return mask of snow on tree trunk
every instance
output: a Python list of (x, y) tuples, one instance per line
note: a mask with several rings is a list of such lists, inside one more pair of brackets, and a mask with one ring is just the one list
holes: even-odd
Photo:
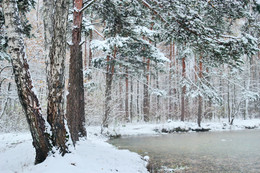
[(67, 111), (66, 116), (68, 120), (68, 123), (73, 143), (75, 144), (79, 139), (79, 137), (86, 136), (85, 121), (85, 112), (84, 107), (85, 109), (84, 97), (83, 74), (83, 62), (81, 42), (82, 19), (82, 12), (79, 10), (82, 9), (83, 4), (83, 0), (75, 0), (74, 3), (73, 21), (72, 40), (72, 44), (70, 47), (70, 55), (69, 78), (69, 84), (68, 89), (69, 93), (67, 97)]
[(63, 155), (68, 152), (66, 144), (67, 139), (66, 137), (67, 133), (66, 132), (64, 118), (65, 120), (64, 113), (64, 92), (65, 86), (64, 71), (65, 67), (64, 63), (66, 55), (66, 37), (67, 21), (69, 0), (56, 0), (54, 4), (53, 17), (53, 36), (51, 42), (49, 58), (48, 84), (48, 92), (49, 90), (48, 96), (47, 115), (47, 119), (51, 127), (52, 135), (52, 139), (53, 145), (57, 147)]
[(8, 52), (11, 56), (11, 60), (13, 68), (13, 71), (17, 88), (19, 99), (25, 113), (27, 121), (28, 122), (33, 141), (33, 146), (35, 147), (36, 153), (35, 164), (43, 162), (47, 157), (51, 146), (49, 140), (49, 135), (46, 131), (45, 121), (42, 116), (38, 99), (35, 93), (30, 74), (29, 70), (29, 66), (27, 62), (24, 42), (22, 36), (21, 30), (21, 26), (17, 4), (16, 0), (3, 0), (3, 8), (5, 20), (6, 31), (8, 38)]
[[(45, 45), (45, 58), (46, 68), (46, 72), (47, 74), (50, 70), (49, 60), (48, 56), (50, 55), (50, 48), (52, 43), (53, 31), (53, 17), (50, 17), (53, 15), (54, 1), (47, 0), (43, 0), (43, 9), (44, 7), (43, 14), (44, 32), (44, 36), (45, 42), (44, 47)], [(48, 74), (47, 77), (47, 82), (48, 88), (52, 86), (49, 86), (50, 83), (48, 81)]]
[(108, 127), (108, 122), (111, 111), (112, 92), (112, 88), (113, 74), (113, 64), (111, 64), (111, 60), (110, 56), (107, 56), (107, 64), (106, 79), (105, 96), (105, 111), (102, 122), (102, 129)]

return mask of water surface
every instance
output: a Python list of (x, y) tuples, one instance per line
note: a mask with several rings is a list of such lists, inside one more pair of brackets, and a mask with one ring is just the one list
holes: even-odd
[(248, 130), (244, 131), (214, 132), (194, 133), (183, 133), (154, 136), (142, 136), (121, 138), (110, 140), (109, 142), (121, 149), (128, 149), (144, 156), (149, 155), (154, 172), (163, 172), (158, 170), (161, 166), (165, 166), (168, 168), (183, 168), (183, 170), (179, 170), (174, 172), (201, 173), (211, 172), (220, 173), (260, 173), (260, 130)]

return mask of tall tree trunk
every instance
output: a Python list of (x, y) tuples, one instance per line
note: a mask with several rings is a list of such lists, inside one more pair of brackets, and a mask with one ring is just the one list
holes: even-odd
[[(50, 61), (49, 57), (50, 53), (50, 48), (52, 44), (53, 32), (54, 34), (53, 26), (53, 22), (54, 18), (52, 17), (54, 8), (54, 1), (47, 0), (43, 0), (43, 8), (44, 6), (43, 15), (44, 30), (45, 48), (45, 55), (46, 71), (47, 75), (50, 70)], [(52, 87), (48, 85), (52, 84), (48, 81), (49, 79), (48, 74), (46, 79), (47, 81), (47, 88), (51, 88)]]
[(120, 77), (119, 80), (119, 103), (120, 101), (119, 106), (120, 112), (123, 112), (123, 99), (122, 92), (123, 92), (122, 89), (123, 91), (122, 86), (122, 77)]
[(140, 84), (139, 80), (137, 80), (137, 84), (136, 91), (137, 95), (136, 102), (137, 116), (137, 118), (138, 116), (137, 121), (140, 121), (140, 105), (139, 104), (140, 100), (139, 102), (140, 94), (139, 96), (140, 92)]
[(93, 54), (92, 56), (91, 44), (93, 39), (93, 32), (91, 29), (89, 32), (89, 68), (90, 68), (92, 64), (91, 65), (92, 59)]
[(130, 122), (132, 122), (133, 118), (133, 113), (134, 115), (133, 110), (133, 93), (134, 95), (133, 90), (133, 78), (131, 75), (130, 89), (130, 95), (131, 93), (130, 98)]
[(52, 141), (53, 145), (57, 147), (63, 155), (69, 151), (66, 145), (67, 138), (66, 137), (66, 132), (64, 120), (65, 120), (64, 113), (64, 92), (65, 86), (64, 71), (65, 67), (64, 63), (66, 55), (66, 37), (67, 21), (69, 1), (67, 0), (57, 0), (54, 2), (53, 19), (53, 36), (51, 42), (49, 58), (49, 70), (47, 75), (48, 79), (48, 88), (49, 94), (48, 92), (47, 119), (51, 126), (52, 136)]
[(144, 121), (147, 122), (148, 122), (150, 118), (149, 115), (150, 104), (148, 103), (150, 103), (149, 96), (149, 73), (150, 63), (150, 59), (147, 60), (147, 65), (146, 69), (144, 66), (145, 70), (145, 74), (146, 72), (145, 77), (144, 90), (143, 107)]
[[(156, 100), (157, 106), (156, 104), (157, 109), (157, 113), (156, 118), (157, 116), (157, 121), (160, 122), (161, 120), (160, 104), (160, 95), (157, 95)], [(159, 89), (159, 72), (160, 71), (156, 70), (156, 88)]]
[(88, 58), (87, 54), (88, 56), (87, 47), (87, 32), (85, 32), (85, 37), (84, 50), (84, 69), (87, 69), (88, 67), (88, 61), (87, 56)]
[[(185, 98), (186, 90), (186, 86), (184, 86), (182, 87), (181, 102), (181, 121), (184, 121), (185, 115)], [(186, 67), (185, 58), (182, 58), (182, 76), (184, 80), (186, 76)]]
[[(202, 112), (202, 106), (203, 102), (201, 94), (199, 96), (198, 115), (197, 122), (199, 127), (201, 127)], [(202, 73), (202, 55), (200, 55), (199, 68), (199, 75), (200, 81), (201, 83)]]
[(172, 109), (173, 105), (173, 101), (171, 100), (173, 100), (172, 96), (173, 98), (172, 90), (173, 92), (172, 86), (173, 88), (172, 83), (172, 74), (173, 74), (172, 72), (173, 68), (172, 70), (173, 59), (172, 61), (173, 57), (173, 52), (174, 54), (173, 50), (174, 44), (170, 43), (170, 55), (169, 60), (170, 58), (170, 63), (169, 78), (168, 83), (169, 81), (169, 96), (168, 103), (169, 101), (168, 105), (169, 103), (168, 111), (168, 115), (167, 119), (172, 119), (173, 107)]
[(20, 29), (21, 27), (20, 19), (18, 15), (17, 0), (3, 0), (3, 8), (5, 20), (6, 31), (8, 38), (8, 52), (11, 56), (11, 62), (13, 67), (13, 71), (17, 88), (19, 99), (25, 113), (27, 121), (28, 122), (33, 141), (33, 145), (36, 151), (35, 164), (40, 163), (44, 161), (48, 155), (49, 150), (50, 152), (51, 146), (49, 140), (49, 135), (46, 131), (45, 121), (40, 111), (40, 107), (38, 99), (36, 95), (33, 90), (33, 86), (29, 70), (29, 66), (27, 62), (24, 43)]
[(229, 82), (230, 78), (228, 78), (228, 82), (227, 85), (228, 89), (227, 93), (228, 91), (227, 95), (227, 99), (228, 105), (227, 104), (228, 108), (227, 107), (228, 110), (228, 122), (231, 123), (231, 111), (230, 98), (230, 80)]
[[(88, 62), (88, 69), (92, 69), (92, 61), (93, 55), (91, 47), (91, 45), (93, 38), (93, 32), (91, 29), (89, 32), (89, 44), (88, 51), (89, 49)], [(89, 72), (87, 79), (90, 81), (92, 78), (92, 74), (90, 73)]]
[(72, 44), (70, 47), (70, 55), (69, 78), (69, 82), (68, 89), (69, 93), (67, 97), (67, 111), (66, 116), (68, 120), (68, 124), (73, 142), (75, 146), (76, 141), (78, 141), (80, 137), (86, 136), (85, 121), (85, 112), (84, 107), (85, 109), (84, 97), (83, 74), (83, 63), (82, 48), (80, 44), (81, 42), (82, 19), (83, 14), (80, 10), (83, 6), (83, 0), (74, 0), (73, 24), (72, 37)]
[(108, 128), (108, 124), (109, 118), (111, 112), (112, 90), (112, 85), (114, 70), (114, 62), (113, 62), (116, 57), (116, 47), (114, 47), (114, 49), (113, 60), (108, 54), (107, 57), (107, 63), (106, 80), (105, 97), (105, 111), (102, 122), (102, 126), (101, 133), (102, 133), (104, 128)]
[(125, 93), (125, 118), (126, 122), (129, 122), (129, 87), (128, 74), (128, 70), (126, 67), (125, 85), (126, 90)]

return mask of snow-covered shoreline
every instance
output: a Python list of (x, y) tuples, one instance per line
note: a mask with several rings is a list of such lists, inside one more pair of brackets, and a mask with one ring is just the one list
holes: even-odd
[[(22, 173), (32, 173), (36, 172), (47, 173), (58, 172), (62, 168), (62, 173), (68, 173), (75, 172), (79, 173), (83, 172), (94, 173), (120, 172), (125, 173), (134, 173), (138, 172), (143, 173), (147, 172), (146, 166), (147, 162), (142, 159), (138, 154), (125, 150), (119, 150), (105, 141), (110, 139), (106, 136), (99, 135), (100, 131), (100, 126), (87, 126), (88, 134), (88, 139), (83, 139), (77, 144), (76, 148), (70, 147), (71, 153), (62, 157), (58, 154), (54, 154), (48, 157), (44, 163), (35, 166), (33, 163), (34, 161), (35, 152), (32, 146), (32, 140), (29, 132), (0, 133), (0, 163), (1, 173), (11, 173), (15, 172)], [(171, 130), (178, 128), (190, 130), (198, 127), (195, 122), (170, 122), (160, 124), (147, 124), (127, 124), (111, 126), (106, 132), (108, 136), (122, 136), (145, 135), (157, 135), (162, 133), (163, 129)], [(252, 119), (250, 120), (235, 120), (232, 126), (225, 122), (225, 121), (202, 123), (202, 128), (209, 128), (213, 131), (242, 130), (247, 129), (260, 129), (260, 119)]]
[[(220, 120), (213, 122), (205, 122), (201, 123), (201, 127), (198, 127), (197, 123), (195, 122), (170, 121), (169, 121), (165, 123), (144, 123), (140, 124), (140, 123), (125, 124), (110, 126), (105, 133), (109, 136), (114, 137), (124, 136), (145, 135), (157, 135), (163, 133), (165, 132), (163, 131), (172, 132), (170, 131), (175, 132), (174, 129), (182, 129), (179, 131), (191, 132), (196, 129), (209, 129), (209, 131), (224, 131), (235, 130), (256, 129), (260, 129), (260, 119), (251, 119), (247, 120), (235, 119), (233, 125), (229, 124), (226, 119), (222, 119), (224, 120)], [(87, 131), (91, 134), (96, 134), (94, 133), (100, 131), (100, 127), (96, 126), (90, 126)]]

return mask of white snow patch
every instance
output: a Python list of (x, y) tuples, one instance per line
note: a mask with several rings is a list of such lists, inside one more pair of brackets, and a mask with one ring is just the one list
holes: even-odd
[(46, 173), (52, 173), (56, 172), (71, 173), (73, 172), (78, 173), (109, 173), (107, 172), (116, 173), (147, 173), (147, 170), (145, 166), (147, 163), (146, 161), (142, 160), (140, 156), (127, 150), (119, 150), (107, 143), (101, 138), (96, 137), (96, 138), (89, 140), (81, 140), (77, 145), (75, 149), (71, 148), (71, 154), (66, 154), (63, 158), (60, 154), (55, 154), (48, 157), (43, 163), (36, 165), (32, 164), (34, 163), (35, 152), (33, 148), (32, 143), (31, 137), (29, 133), (23, 133), (15, 134), (11, 133), (9, 134), (0, 134), (0, 163), (1, 173), (11, 173), (15, 172), (24, 173), (33, 173), (37, 172)]

